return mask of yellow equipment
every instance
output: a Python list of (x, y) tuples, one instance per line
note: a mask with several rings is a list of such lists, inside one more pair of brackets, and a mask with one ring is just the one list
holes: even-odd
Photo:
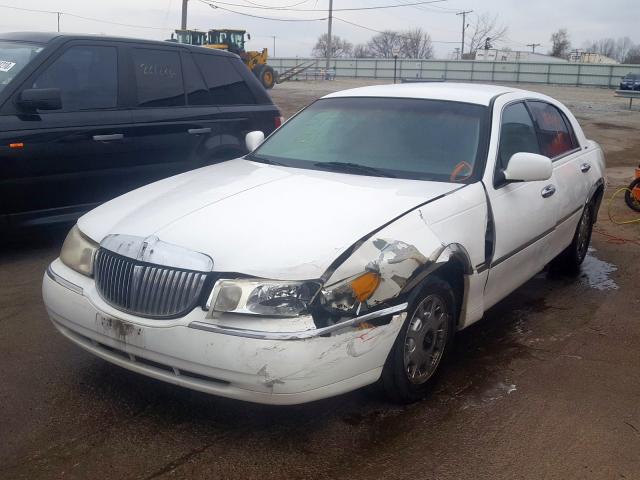
[[(243, 61), (259, 80), (265, 88), (270, 89), (274, 86), (277, 80), (275, 71), (271, 66), (267, 65), (268, 52), (265, 47), (261, 52), (244, 50), (246, 30), (239, 30), (224, 29), (220, 30), (210, 30), (206, 32), (194, 30), (175, 30), (177, 42), (185, 44), (202, 46), (216, 49), (227, 50), (240, 56)], [(247, 40), (251, 36), (247, 34)]]

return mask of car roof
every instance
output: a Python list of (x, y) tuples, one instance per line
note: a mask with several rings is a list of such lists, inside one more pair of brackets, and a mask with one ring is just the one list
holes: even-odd
[(97, 34), (67, 34), (55, 32), (8, 32), (4, 33), (0, 33), (0, 40), (31, 42), (46, 44), (56, 40), (96, 40), (120, 42), (124, 41), (129, 42), (143, 43), (149, 45), (164, 46), (171, 45), (183, 47), (203, 53), (208, 53), (226, 56), (236, 57), (237, 55), (226, 51), (198, 46), (183, 44), (173, 41), (152, 40), (128, 37), (108, 36)]
[(324, 98), (353, 97), (381, 97), (426, 99), (454, 101), (484, 105), (489, 105), (492, 99), (499, 95), (513, 92), (532, 93), (517, 88), (495, 85), (463, 83), (435, 82), (413, 83), (369, 86), (345, 90), (326, 95)]

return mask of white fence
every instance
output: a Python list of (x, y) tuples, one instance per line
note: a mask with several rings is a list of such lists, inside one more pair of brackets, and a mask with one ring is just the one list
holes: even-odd
[[(398, 79), (416, 79), (438, 81), (452, 80), (459, 81), (500, 82), (516, 82), (608, 87), (615, 88), (619, 85), (621, 77), (629, 73), (640, 73), (640, 65), (617, 65), (558, 63), (530, 63), (441, 60), (397, 60), (396, 75)], [(394, 78), (394, 59), (334, 59), (329, 63), (337, 78), (359, 78), (390, 79)], [(281, 72), (314, 58), (298, 58), (270, 58), (268, 63)], [(325, 59), (317, 59), (317, 67), (325, 67)], [(302, 74), (292, 79), (304, 80), (306, 75)]]

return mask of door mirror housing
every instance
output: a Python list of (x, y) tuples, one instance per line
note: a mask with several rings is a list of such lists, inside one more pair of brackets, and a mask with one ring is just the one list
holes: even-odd
[(265, 137), (264, 133), (261, 131), (252, 131), (247, 133), (245, 139), (245, 144), (248, 151), (251, 152), (253, 151), (264, 141)]
[(551, 159), (545, 156), (537, 154), (525, 152), (519, 152), (511, 156), (507, 168), (503, 170), (504, 179), (509, 182), (520, 181), (528, 182), (531, 181), (542, 181), (547, 180), (552, 177), (553, 167)]
[(27, 111), (34, 112), (37, 110), (57, 110), (62, 108), (62, 103), (60, 89), (56, 88), (42, 88), (40, 89), (27, 89), (20, 92), (17, 103), (20, 108)]

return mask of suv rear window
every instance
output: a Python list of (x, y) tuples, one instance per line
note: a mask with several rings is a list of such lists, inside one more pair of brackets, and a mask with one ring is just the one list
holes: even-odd
[(202, 54), (194, 54), (195, 61), (203, 74), (209, 90), (212, 104), (217, 105), (250, 104), (257, 103), (250, 89), (241, 76), (235, 69), (230, 59), (221, 56)]
[(141, 48), (134, 48), (132, 52), (137, 86), (138, 107), (162, 107), (181, 106), (185, 105), (185, 94), (179, 53), (175, 51)]
[(0, 93), (13, 79), (43, 48), (41, 45), (19, 42), (2, 41), (0, 44)]

